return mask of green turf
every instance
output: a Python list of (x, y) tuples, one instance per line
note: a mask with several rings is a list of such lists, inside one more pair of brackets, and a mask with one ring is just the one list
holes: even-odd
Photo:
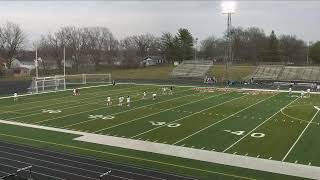
[[(285, 93), (252, 93), (232, 91), (228, 92), (217, 90), (213, 92), (199, 92), (190, 87), (175, 87), (173, 95), (162, 95), (161, 86), (143, 85), (117, 85), (83, 89), (80, 96), (72, 96), (70, 91), (20, 97), (17, 103), (10, 99), (0, 99), (0, 119), (74, 130), (151, 141), (155, 142), (195, 148), (212, 151), (224, 152), (256, 157), (319, 166), (320, 159), (316, 150), (319, 144), (317, 140), (320, 119), (319, 115), (315, 116), (316, 110), (314, 106), (319, 105), (320, 95), (313, 95), (309, 98), (302, 98), (292, 97)], [(0, 125), (0, 138), (8, 140), (43, 147), (50, 148), (132, 164), (145, 167), (150, 167), (199, 177), (205, 179), (295, 179), (292, 177), (228, 166), (160, 155), (88, 143), (73, 141), (76, 136), (66, 134), (9, 125)], [(117, 97), (130, 95), (132, 100), (130, 107), (125, 106), (121, 107), (117, 106)], [(111, 96), (113, 100), (113, 106), (106, 107), (105, 100), (107, 96)], [(90, 118), (91, 115), (113, 116), (113, 119)], [(47, 113), (42, 110), (62, 110), (58, 113)], [(152, 100), (151, 94), (156, 92), (158, 96), (156, 100)], [(147, 99), (142, 99), (142, 94), (145, 90), (148, 95)], [(310, 120), (313, 120), (309, 127), (304, 131)], [(297, 140), (302, 133), (301, 139)], [(289, 151), (294, 143), (294, 147)]]

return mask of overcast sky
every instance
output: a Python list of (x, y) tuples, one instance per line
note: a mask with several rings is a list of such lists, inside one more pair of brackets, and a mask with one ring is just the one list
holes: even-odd
[[(226, 17), (221, 12), (220, 1), (136, 1), (64, 1), (29, 1), (0, 1), (0, 24), (9, 21), (20, 24), (26, 33), (29, 39), (38, 39), (40, 35), (49, 32), (54, 32), (62, 26), (70, 25), (81, 26), (104, 26), (109, 28), (117, 38), (121, 39), (126, 36), (147, 33), (159, 35), (163, 32), (170, 32), (175, 33), (179, 27), (188, 28), (194, 36), (202, 40), (210, 35), (221, 36), (226, 27)], [(304, 40), (309, 41), (320, 40), (320, 1), (257, 1), (237, 1), (237, 12), (233, 16), (233, 25), (245, 27), (256, 26), (264, 29), (268, 35), (274, 29), (277, 35), (282, 34), (292, 34)]]

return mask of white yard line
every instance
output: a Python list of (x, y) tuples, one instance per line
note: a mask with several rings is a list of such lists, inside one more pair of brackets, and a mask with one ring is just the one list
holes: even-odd
[[(43, 126), (33, 125), (22, 123), (0, 120), (0, 123), (16, 125), (20, 126), (53, 131), (78, 135), (82, 136), (74, 139), (80, 141), (123, 148), (155, 153), (160, 154), (179, 157), (183, 158), (215, 163), (263, 171), (294, 176), (300, 177), (317, 179), (320, 175), (320, 168), (313, 166), (290, 163), (258, 158), (242, 156), (218, 152), (171, 145), (123, 138), (89, 133), (86, 133), (56, 128), (52, 128)], [(180, 167), (195, 170), (216, 173), (213, 171), (208, 171), (191, 167), (177, 165), (159, 161), (152, 160), (152, 162), (175, 167)], [(67, 147), (108, 154), (108, 152), (88, 149), (66, 145), (61, 145)], [(38, 140), (14, 136), (14, 137), (36, 141)], [(53, 144), (60, 145), (55, 143), (42, 141), (40, 142), (55, 145)], [(148, 159), (138, 158), (141, 160), (149, 161)], [(126, 156), (126, 158), (135, 158), (137, 157)], [(224, 174), (227, 176), (236, 176)]]
[[(177, 106), (176, 106), (172, 108), (167, 109), (153, 113), (149, 115), (143, 116), (129, 121), (125, 122), (109, 127), (95, 131), (92, 133), (97, 133), (102, 131), (116, 127), (126, 124), (139, 120), (145, 118), (158, 114), (162, 113), (163, 112), (178, 108), (184, 106), (205, 100), (216, 97), (226, 94), (227, 93), (222, 93), (224, 94), (213, 95), (215, 96), (210, 96), (207, 98), (202, 99), (194, 101)], [(190, 94), (189, 96), (191, 96)]]
[[(192, 116), (198, 114), (199, 114), (203, 112), (216, 107), (227, 103), (238, 99), (241, 98), (245, 97), (248, 95), (243, 95), (245, 96), (242, 96), (235, 98), (232, 99), (218, 104), (214, 106), (212, 106), (208, 108), (206, 108), (200, 111), (196, 112), (184, 117), (178, 119), (170, 122), (170, 123), (174, 123), (176, 122)], [(130, 137), (132, 138), (135, 138), (141, 135), (148, 133), (152, 131), (160, 128), (165, 126), (166, 125), (163, 125), (156, 127), (146, 131), (138, 134), (134, 136)]]
[(271, 96), (255, 103), (241, 110), (236, 112), (237, 113), (231, 114), (231, 115), (216, 122), (204, 128), (203, 128), (200, 130), (186, 137), (179, 140), (172, 144), (174, 145), (187, 139), (203, 131), (204, 131), (209, 128), (215, 125), (220, 123), (221, 122), (242, 112), (243, 111), (244, 111), (260, 103), (277, 95), (278, 94)]
[[(102, 102), (97, 102), (95, 99), (95, 102), (90, 103), (86, 103), (73, 106), (69, 106), (64, 108), (60, 108), (61, 110), (65, 110), (74, 108), (84, 106), (86, 106), (90, 104), (98, 104)], [(40, 111), (42, 112), (35, 113), (31, 113), (23, 116), (18, 116), (13, 118), (9, 118), (5, 120), (15, 120), (15, 119), (27, 117), (32, 116), (39, 114), (41, 114), (44, 112)], [(132, 94), (132, 91), (126, 91), (124, 92), (131, 92)], [(135, 90), (137, 91), (133, 91), (134, 92), (135, 92), (140, 90)], [(123, 91), (122, 93), (124, 93)], [(62, 107), (64, 107), (63, 105)]]
[[(76, 113), (69, 114), (67, 115), (54, 118), (44, 120), (40, 121), (34, 122), (34, 124), (37, 124), (50, 121), (63, 118), (66, 117), (72, 116), (75, 115), (89, 112), (94, 111), (95, 111), (106, 108), (105, 105), (104, 107), (98, 108), (91, 110), (83, 111)], [(140, 108), (150, 106), (154, 104), (158, 104), (157, 103), (153, 103), (145, 106), (137, 107)], [(166, 100), (164, 101), (158, 101), (158, 103), (165, 102), (165, 101), (169, 101), (170, 100)], [(187, 91), (190, 89), (186, 89), (188, 90), (178, 91), (181, 92)], [(140, 101), (142, 100), (137, 100)], [(117, 105), (112, 105), (115, 106)], [(133, 110), (132, 108), (131, 110)]]
[[(223, 152), (225, 152), (237, 144), (253, 132), (268, 121), (272, 118), (277, 114), (280, 112), (281, 112), (282, 108), (281, 109), (275, 113), (271, 116), (261, 123), (256, 127), (244, 136), (234, 143), (224, 150)], [(283, 108), (285, 108), (292, 104), (293, 103), (300, 98), (297, 98), (295, 99), (285, 106)]]
[[(191, 95), (187, 95), (174, 98), (163, 101), (161, 101), (159, 102), (146, 105), (134, 108), (123, 111), (118, 112), (116, 113), (110, 114), (111, 116), (127, 112), (131, 111), (145, 107), (146, 107), (157, 104), (164, 102), (166, 102), (174, 100), (181, 98), (188, 97), (186, 96), (191, 96), (194, 94), (189, 94)], [(80, 121), (82, 122), (72, 124), (65, 126), (64, 126), (60, 128), (65, 128), (81, 124), (89, 122), (95, 121), (98, 119), (92, 119), (85, 121)], [(143, 101), (143, 100), (142, 98), (141, 100), (134, 101), (132, 102)], [(115, 105), (113, 106), (117, 106), (119, 105)], [(100, 131), (98, 130), (99, 131), (94, 131), (96, 132)], [(180, 91), (183, 92), (185, 91)]]
[[(68, 101), (63, 101), (59, 103), (55, 103), (47, 105), (32, 106), (27, 108), (24, 108), (16, 110), (11, 110), (7, 112), (14, 112), (19, 114), (19, 111), (25, 111), (23, 110), (33, 109), (39, 107), (42, 109), (44, 108), (42, 107), (48, 107), (56, 105), (58, 105), (62, 104), (63, 105), (58, 107), (60, 108), (66, 106), (73, 107), (68, 105), (70, 105), (69, 103), (75, 102), (76, 103), (84, 101), (88, 104), (88, 99), (91, 101), (96, 98), (101, 97), (106, 95), (105, 92), (117, 91), (116, 93), (108, 94), (109, 95), (115, 95), (127, 92), (135, 92), (140, 90), (131, 90), (121, 91), (125, 89), (131, 89), (129, 88), (122, 88), (124, 89), (119, 89), (115, 90), (107, 91), (100, 94), (101, 93), (89, 93), (84, 95), (95, 94), (95, 95), (85, 98), (77, 99)], [(63, 98), (50, 99), (48, 100), (38, 101), (36, 102), (42, 103), (40, 102), (45, 102), (51, 100), (57, 101), (55, 100), (60, 99), (64, 99), (68, 97), (61, 97)], [(15, 104), (18, 105), (24, 105), (22, 104)], [(6, 108), (9, 107), (11, 106), (6, 106)], [(96, 103), (91, 103), (94, 104)], [(66, 109), (68, 109), (67, 107)], [(0, 111), (2, 111), (1, 109)]]
[(301, 133), (300, 135), (296, 140), (292, 146), (283, 158), (282, 161), (284, 161), (287, 157), (298, 142), (305, 132), (310, 125), (311, 123), (317, 115), (319, 112), (319, 110), (317, 110), (317, 111), (310, 121)]

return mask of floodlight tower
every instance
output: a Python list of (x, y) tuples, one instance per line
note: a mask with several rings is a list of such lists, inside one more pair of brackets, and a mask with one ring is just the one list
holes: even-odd
[(232, 14), (234, 14), (236, 9), (236, 2), (234, 1), (223, 1), (221, 4), (222, 12), (223, 14), (227, 14), (227, 42), (228, 44), (226, 52), (225, 63), (225, 79), (228, 79), (228, 69), (229, 63), (231, 63), (233, 58), (232, 45), (232, 31), (231, 33), (232, 27)]

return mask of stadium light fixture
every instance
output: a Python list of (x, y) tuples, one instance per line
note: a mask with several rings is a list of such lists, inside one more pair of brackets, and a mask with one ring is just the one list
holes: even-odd
[(236, 7), (237, 5), (236, 1), (222, 1), (221, 4), (222, 12), (223, 14), (227, 14), (228, 18), (227, 23), (227, 33), (228, 47), (226, 52), (225, 65), (225, 72), (224, 79), (227, 80), (228, 80), (228, 64), (232, 62), (232, 58), (233, 54), (232, 49), (232, 36), (231, 31), (232, 25), (231, 21), (232, 13), (233, 15), (236, 11)]
[(234, 13), (236, 12), (236, 8), (237, 4), (236, 1), (222, 1), (221, 3), (222, 13), (226, 14), (230, 13)]

